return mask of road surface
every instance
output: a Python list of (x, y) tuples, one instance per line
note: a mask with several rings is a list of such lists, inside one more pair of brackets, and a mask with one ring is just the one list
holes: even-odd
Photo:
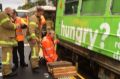
[[(49, 75), (50, 76), (46, 75), (47, 73), (47, 69), (45, 65), (40, 65), (39, 73), (33, 73), (31, 70), (31, 68), (29, 62), (29, 58), (30, 50), (31, 50), (28, 44), (24, 46), (26, 47), (24, 48), (25, 50), (25, 60), (27, 64), (28, 62), (29, 66), (27, 68), (23, 68), (19, 67), (17, 75), (16, 75), (12, 77), (8, 77), (5, 79), (51, 79), (53, 78)], [(0, 49), (0, 54), (2, 52), (1, 47)], [(1, 77), (0, 79), (2, 79)], [(0, 56), (1, 56), (2, 55), (0, 55)]]

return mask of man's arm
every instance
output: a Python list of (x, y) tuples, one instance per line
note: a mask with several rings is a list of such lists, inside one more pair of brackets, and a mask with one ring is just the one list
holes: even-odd
[(28, 24), (21, 18), (21, 24), (22, 22), (21, 28), (23, 29), (27, 28)]
[(1, 27), (6, 28), (4, 29), (15, 30), (16, 29), (16, 25), (13, 23), (12, 22), (9, 17), (5, 14), (3, 14), (2, 18), (0, 19), (2, 19), (0, 23)]

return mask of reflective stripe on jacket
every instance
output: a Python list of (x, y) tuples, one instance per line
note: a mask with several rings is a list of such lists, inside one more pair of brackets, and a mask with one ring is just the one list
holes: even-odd
[(38, 17), (35, 16), (37, 15), (32, 15), (29, 19), (29, 26), (28, 33), (29, 39), (34, 39), (38, 38), (41, 39), (41, 29), (39, 27), (40, 22), (38, 18)]

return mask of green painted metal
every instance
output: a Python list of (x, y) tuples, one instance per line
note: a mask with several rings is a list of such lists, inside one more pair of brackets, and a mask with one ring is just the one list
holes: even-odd
[[(57, 11), (56, 19), (56, 23), (55, 30), (58, 37), (65, 40), (77, 45), (81, 46), (94, 51), (117, 60), (120, 60), (120, 4), (119, 6), (120, 0), (63, 0), (58, 0)], [(70, 3), (74, 3), (73, 4), (70, 8), (73, 9), (70, 13), (66, 12), (68, 13), (65, 12), (67, 7), (65, 6)], [(77, 1), (78, 4), (76, 4), (76, 2), (74, 1)], [(75, 5), (78, 5), (77, 8)], [(77, 10), (77, 12), (74, 11)], [(69, 10), (71, 9), (67, 9)], [(73, 14), (72, 12), (73, 10)]]

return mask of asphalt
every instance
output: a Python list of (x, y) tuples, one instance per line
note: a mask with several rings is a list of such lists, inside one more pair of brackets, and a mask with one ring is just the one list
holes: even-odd
[[(39, 71), (37, 73), (33, 72), (32, 71), (30, 66), (29, 59), (30, 50), (31, 50), (29, 46), (25, 46), (25, 60), (28, 65), (28, 67), (27, 68), (23, 68), (19, 67), (16, 75), (10, 77), (6, 77), (3, 79), (53, 79), (50, 75), (50, 73), (49, 75), (47, 69), (46, 65), (42, 64), (40, 64), (40, 68), (36, 71)], [(0, 48), (0, 52), (1, 54), (1, 50)], [(2, 79), (2, 77), (0, 77), (0, 79)], [(1, 56), (1, 55), (0, 54), (0, 56)]]

